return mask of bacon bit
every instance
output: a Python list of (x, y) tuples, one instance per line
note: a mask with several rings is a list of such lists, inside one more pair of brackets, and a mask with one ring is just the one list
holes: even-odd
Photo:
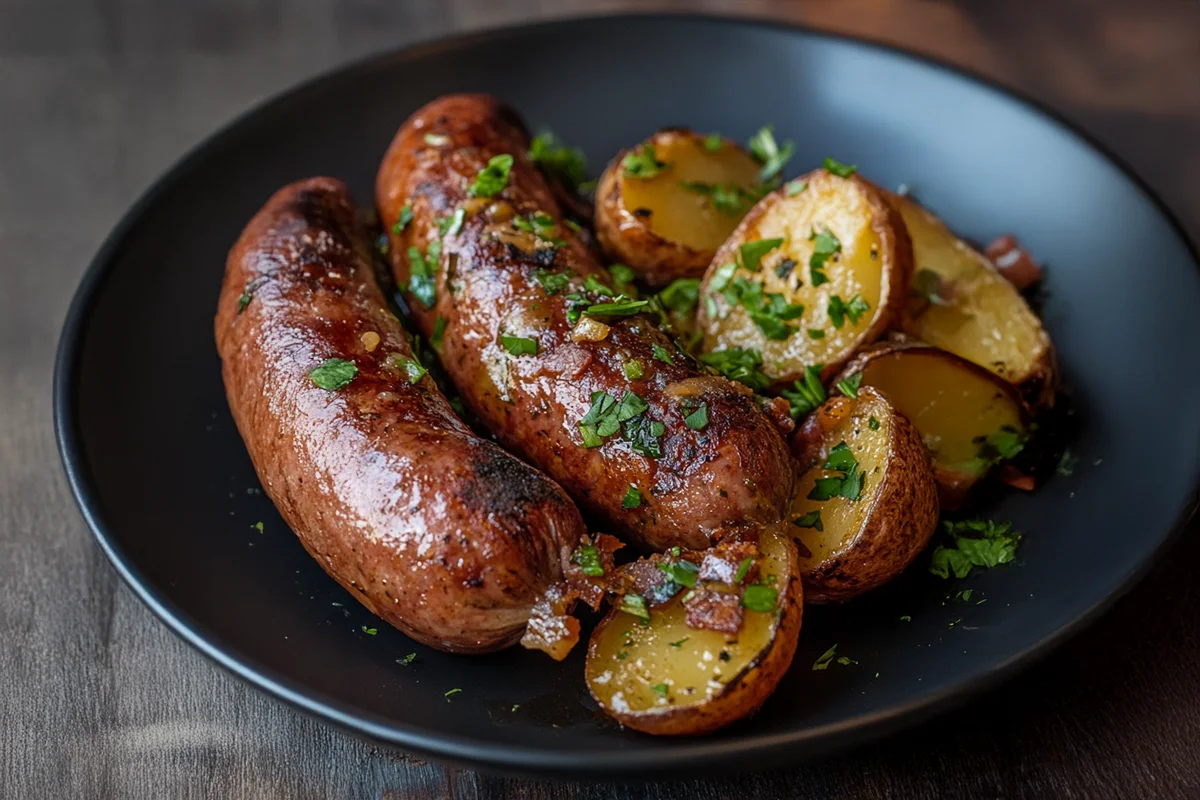
[(586, 535), (581, 539), (580, 546), (596, 546), (599, 562), (606, 572), (600, 576), (588, 576), (574, 561), (572, 552), (564, 566), (565, 582), (576, 597), (590, 606), (593, 610), (597, 610), (607, 593), (611, 591), (618, 591), (616, 587), (620, 580), (619, 572), (614, 563), (614, 553), (625, 546), (615, 537), (605, 534), (597, 534), (594, 540)]
[(706, 629), (735, 635), (740, 629), (743, 616), (739, 594), (719, 592), (709, 589), (697, 590), (685, 604), (687, 626), (694, 629)]
[[(698, 575), (698, 580), (710, 580), (733, 585), (740, 566), (747, 558), (755, 558), (758, 553), (757, 545), (750, 542), (733, 542), (720, 544), (704, 552)], [(745, 577), (746, 580), (752, 579), (757, 566), (752, 566)]]
[(1033, 476), (1023, 472), (1010, 464), (1002, 466), (999, 476), (1001, 481), (1011, 487), (1024, 491), (1033, 491), (1036, 487), (1036, 480)]
[(795, 423), (790, 414), (790, 404), (783, 398), (776, 397), (774, 398), (764, 398), (762, 408), (770, 420), (785, 439), (792, 434), (795, 428)]
[(1021, 247), (1018, 241), (1014, 236), (1007, 234), (996, 238), (987, 246), (985, 253), (1003, 277), (1009, 281), (1018, 291), (1023, 291), (1041, 281), (1043, 277), (1042, 269), (1027, 251)]
[(376, 349), (382, 339), (379, 334), (373, 331), (369, 331), (364, 333), (360, 336), (360, 340), (368, 352), (372, 352)]
[(544, 595), (535, 602), (525, 632), (520, 641), (523, 648), (543, 651), (556, 661), (564, 660), (579, 640), (580, 622), (571, 615), (576, 597), (565, 583), (560, 582), (549, 588)]

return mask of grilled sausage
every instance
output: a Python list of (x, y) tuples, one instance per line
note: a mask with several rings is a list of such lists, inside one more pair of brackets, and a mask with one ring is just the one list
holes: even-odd
[(578, 511), (559, 486), (539, 472), (470, 432), (413, 358), (409, 338), (388, 308), (372, 273), (370, 246), (347, 188), (339, 180), (315, 178), (287, 186), (272, 197), (248, 225), (229, 255), (215, 326), (228, 402), (264, 488), (307, 550), (329, 574), (374, 613), (417, 640), (449, 652), (488, 652), (518, 640), (537, 596), (561, 576), (565, 562), (584, 530)]
[(386, 154), (377, 177), (376, 198), (381, 219), (389, 228), (391, 261), (422, 333), (440, 341), (439, 354), (460, 395), (503, 444), (556, 479), (579, 504), (624, 538), (654, 549), (706, 547), (712, 534), (730, 525), (778, 520), (793, 480), (785, 442), (750, 390), (708, 373), (678, 349), (648, 313), (620, 316), (611, 308), (584, 310), (611, 301), (598, 282), (608, 279), (571, 227), (565, 224), (550, 186), (528, 157), (529, 137), (516, 114), (485, 94), (442, 97), (419, 110), (402, 126)]

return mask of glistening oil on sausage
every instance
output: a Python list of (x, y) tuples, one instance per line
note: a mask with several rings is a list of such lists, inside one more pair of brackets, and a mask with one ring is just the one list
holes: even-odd
[[(406, 286), (417, 326), (427, 337), (442, 320), (441, 358), (464, 401), (504, 445), (550, 475), (611, 531), (651, 549), (705, 547), (713, 534), (729, 526), (777, 520), (789, 495), (793, 475), (784, 441), (749, 390), (707, 373), (657, 328), (654, 317), (603, 285), (607, 276), (564, 218), (550, 186), (528, 157), (529, 137), (516, 114), (488, 95), (442, 97), (416, 112), (400, 129), (383, 160), (376, 182), (376, 206), (390, 237), (389, 254), (398, 283)], [(578, 334), (582, 318), (602, 323)]]
[(330, 575), (373, 612), (417, 640), (446, 651), (467, 653), (495, 651), (518, 641), (538, 597), (562, 577), (564, 566), (584, 530), (578, 510), (554, 481), (469, 431), (413, 357), (409, 337), (389, 310), (372, 274), (368, 241), (347, 188), (339, 180), (315, 178), (287, 186), (272, 197), (248, 225), (229, 255), (215, 326), (228, 402), (263, 486), (306, 549)]

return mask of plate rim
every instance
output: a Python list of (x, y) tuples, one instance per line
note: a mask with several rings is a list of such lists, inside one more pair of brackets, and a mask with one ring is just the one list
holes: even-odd
[(235, 137), (243, 124), (262, 113), (305, 98), (330, 82), (389, 68), (398, 63), (491, 40), (588, 24), (653, 20), (783, 32), (796, 37), (832, 40), (923, 64), (1009, 98), (1074, 137), (1122, 173), (1136, 187), (1177, 235), (1199, 270), (1200, 250), (1176, 215), (1138, 172), (1097, 138), (1043, 102), (978, 71), (880, 39), (818, 29), (808, 25), (759, 16), (666, 12), (572, 15), (443, 35), (367, 54), (332, 66), (255, 102), (197, 142), (145, 188), (106, 237), (84, 271), (65, 316), (53, 367), (53, 420), (58, 453), (75, 503), (91, 534), (126, 585), (174, 633), (237, 678), (305, 713), (372, 740), (436, 758), (496, 770), (571, 777), (613, 778), (667, 774), (686, 768), (709, 774), (740, 763), (741, 771), (762, 768), (788, 757), (810, 759), (878, 739), (952, 709), (1015, 676), (1096, 621), (1146, 575), (1178, 539), (1200, 502), (1200, 470), (1192, 479), (1193, 486), (1170, 528), (1150, 554), (1127, 570), (1113, 590), (1062, 627), (972, 677), (903, 704), (804, 730), (721, 739), (689, 738), (673, 740), (670, 745), (595, 753), (583, 751), (549, 751), (454, 736), (361, 713), (272, 671), (210, 637), (186, 611), (167, 600), (123, 551), (103, 519), (102, 504), (84, 462), (75, 410), (84, 331), (123, 244), (165, 192), (203, 164), (209, 153)]

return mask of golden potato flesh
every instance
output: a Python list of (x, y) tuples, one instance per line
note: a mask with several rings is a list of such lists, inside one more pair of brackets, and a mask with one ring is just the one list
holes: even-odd
[[(800, 569), (807, 599), (813, 602), (842, 602), (889, 581), (905, 569), (929, 542), (939, 520), (937, 488), (929, 458), (919, 435), (880, 393), (867, 386), (859, 388), (857, 398), (831, 397), (807, 419), (793, 440), (803, 467), (812, 464), (799, 478), (790, 508), (791, 534), (798, 547)], [(852, 459), (856, 476), (853, 490), (847, 490), (845, 464), (831, 457), (840, 451)], [(831, 495), (827, 480), (840, 489)]]
[[(758, 580), (778, 591), (774, 606), (768, 611), (745, 610), (741, 629), (733, 634), (688, 627), (683, 602), (686, 591), (665, 604), (650, 608), (648, 621), (614, 608), (592, 634), (586, 665), (587, 686), (600, 706), (622, 724), (652, 734), (695, 734), (714, 730), (754, 711), (769, 696), (788, 667), (794, 652), (801, 619), (800, 585), (796, 577), (796, 551), (785, 535), (766, 530), (759, 541)], [(706, 588), (734, 592), (734, 587), (710, 582)]]
[[(902, 223), (873, 187), (856, 176), (843, 178), (819, 169), (767, 196), (750, 212), (715, 257), (704, 279), (700, 309), (705, 353), (736, 348), (758, 352), (763, 357), (762, 371), (779, 386), (803, 377), (805, 366), (824, 364), (823, 378), (835, 373), (857, 348), (878, 338), (900, 310), (911, 267), (911, 251)], [(756, 259), (755, 247), (767, 251)]]
[(1027, 435), (1027, 416), (1023, 403), (1012, 386), (988, 371), (950, 353), (926, 345), (881, 345), (865, 353), (847, 368), (846, 375), (859, 370), (862, 374), (862, 385), (875, 387), (885, 394), (894, 407), (908, 419), (920, 434), (931, 455), (945, 502), (949, 502), (987, 472), (994, 463), (1019, 451)]
[(999, 273), (990, 260), (952, 233), (941, 220), (908, 197), (888, 193), (887, 198), (903, 218), (913, 244), (914, 270), (903, 326), (907, 332), (928, 343), (973, 362), (1024, 388), (1035, 402), (1047, 403), (1053, 399), (1055, 365), (1052, 344), (1041, 324), (1015, 287)]
[(599, 241), (611, 260), (626, 264), (652, 286), (662, 286), (679, 277), (699, 277), (716, 251), (754, 203), (761, 165), (737, 144), (714, 135), (710, 137), (683, 130), (662, 130), (641, 144), (622, 153), (609, 164), (599, 182), (594, 223)]

